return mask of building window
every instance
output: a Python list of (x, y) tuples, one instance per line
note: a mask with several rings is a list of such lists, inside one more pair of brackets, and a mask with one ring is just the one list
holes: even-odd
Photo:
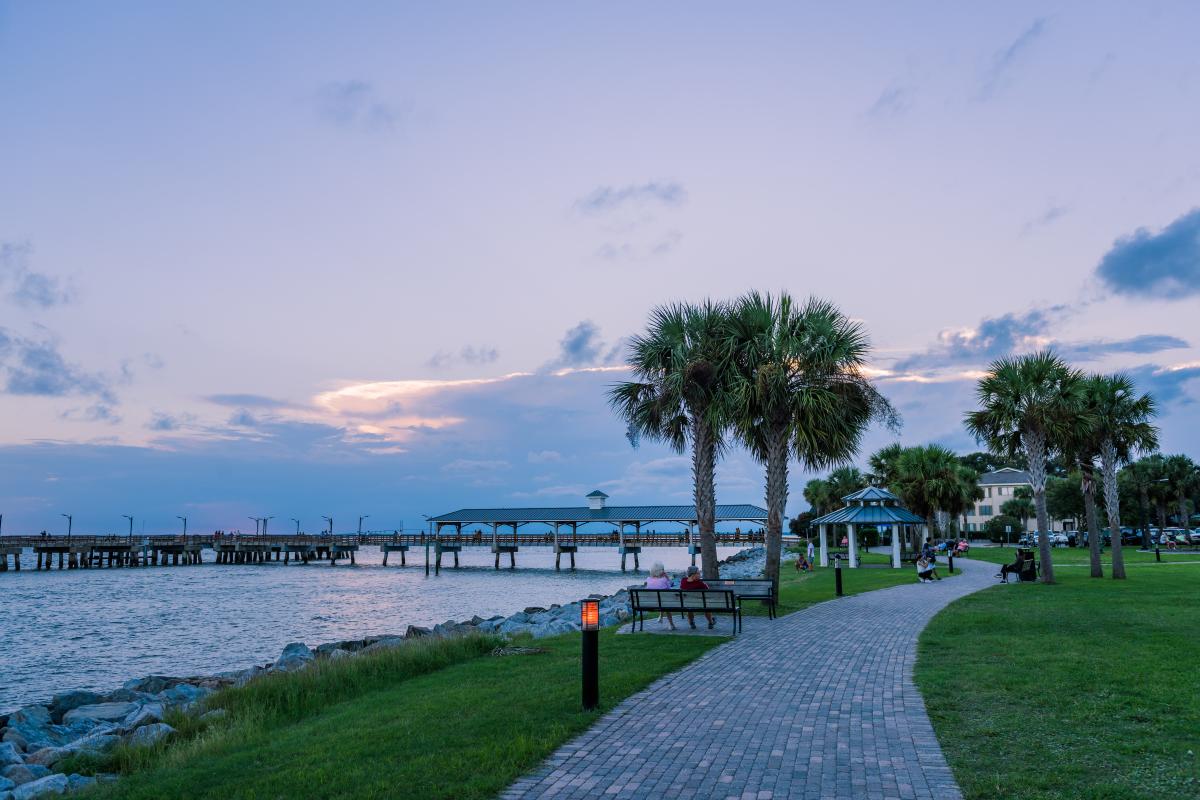
[(980, 505), (980, 516), (988, 517), (992, 516), (992, 505)]
[(990, 498), (992, 497), (992, 487), (987, 487), (987, 497)]

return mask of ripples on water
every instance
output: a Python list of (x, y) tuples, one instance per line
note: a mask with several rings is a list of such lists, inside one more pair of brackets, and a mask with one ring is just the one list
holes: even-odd
[[(676, 572), (691, 562), (685, 548), (646, 549), (642, 554), (643, 573), (621, 573), (615, 547), (577, 553), (577, 572), (553, 570), (553, 553), (547, 549), (519, 551), (516, 570), (492, 569), (493, 554), (483, 549), (463, 551), (460, 570), (444, 569), (440, 577), (424, 577), (423, 550), (411, 550), (408, 567), (401, 568), (394, 553), (385, 568), (375, 547), (357, 553), (358, 566), (319, 564), (216, 565), (210, 550), (204, 553), (210, 563), (194, 566), (0, 573), (0, 713), (30, 702), (46, 701), (56, 691), (79, 688), (109, 691), (131, 678), (154, 673), (178, 675), (211, 674), (273, 660), (288, 642), (318, 643), (403, 631), (411, 624), (429, 626), (446, 620), (514, 613), (525, 607), (567, 603), (596, 592), (609, 593), (644, 580), (644, 570), (657, 559)], [(736, 552), (738, 548), (720, 548), (721, 558)]]

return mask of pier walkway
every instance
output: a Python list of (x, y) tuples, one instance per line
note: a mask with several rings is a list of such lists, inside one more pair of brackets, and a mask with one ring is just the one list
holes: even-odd
[(930, 619), (951, 601), (993, 584), (994, 565), (961, 558), (961, 575), (930, 584), (912, 584), (824, 602), (763, 625), (748, 626), (741, 635), (621, 703), (581, 736), (558, 750), (539, 770), (512, 785), (501, 798), (614, 798), (829, 799), (881, 800), (885, 798), (961, 799), (913, 680), (917, 638)]

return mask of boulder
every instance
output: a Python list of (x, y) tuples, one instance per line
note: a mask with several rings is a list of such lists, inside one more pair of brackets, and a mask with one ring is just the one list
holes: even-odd
[(24, 762), (20, 750), (11, 742), (0, 743), (0, 768), (6, 767), (12, 764), (19, 764)]
[(175, 732), (173, 727), (165, 723), (153, 723), (139, 728), (130, 735), (128, 741), (130, 745), (140, 747), (149, 747), (157, 744)]
[(223, 708), (216, 708), (203, 713), (199, 718), (201, 721), (210, 723), (218, 721), (228, 716), (228, 710)]
[(530, 631), (534, 638), (540, 638), (573, 632), (579, 628), (563, 620), (551, 620), (551, 621), (538, 625), (533, 626)]
[(139, 707), (125, 719), (120, 726), (126, 733), (144, 725), (162, 721), (165, 714), (165, 706), (161, 703), (148, 703)]
[[(526, 623), (530, 621), (530, 614), (523, 612), (519, 612), (508, 617), (506, 621), (518, 623)], [(502, 628), (503, 623), (501, 623)]]
[(137, 703), (155, 699), (155, 695), (149, 693), (126, 688), (122, 687), (107, 695), (107, 701), (112, 702), (130, 702)]
[(258, 666), (254, 666), (240, 672), (235, 679), (233, 684), (236, 688), (243, 686), (256, 677), (264, 672), (264, 668)]
[(96, 755), (104, 753), (116, 746), (120, 741), (120, 737), (108, 732), (107, 728), (101, 731), (82, 738), (60, 747), (48, 747), (42, 748), (33, 753), (26, 758), (26, 765), (35, 765), (47, 767), (51, 767), (68, 756), (79, 754), (92, 754)]
[(314, 653), (304, 643), (294, 642), (285, 646), (280, 657), (275, 663), (275, 668), (284, 672), (300, 669), (308, 665), (315, 657)]
[(56, 694), (52, 697), (49, 709), (53, 719), (61, 720), (66, 713), (81, 706), (97, 704), (103, 702), (104, 698), (95, 692), (84, 690), (75, 690)]
[(4, 738), (9, 744), (20, 745), (27, 753), (42, 748), (60, 746), (85, 734), (97, 723), (93, 720), (83, 720), (76, 724), (58, 725), (52, 722), (49, 709), (40, 705), (24, 706), (12, 713), (9, 719), (8, 730)]
[(16, 784), (19, 785), (36, 780), (50, 774), (50, 770), (44, 766), (38, 765), (11, 765), (2, 771), (3, 776), (11, 780)]
[(377, 642), (368, 645), (358, 652), (365, 656), (368, 653), (377, 653), (381, 650), (390, 650), (403, 645), (405, 640), (401, 637), (397, 636), (390, 636), (385, 639), (381, 639)]
[(154, 696), (166, 709), (179, 706), (187, 707), (211, 694), (212, 690), (185, 683), (180, 683)]
[(531, 615), (548, 610), (542, 607), (532, 606), (524, 609), (523, 613), (527, 615)]
[(68, 725), (78, 721), (89, 720), (104, 722), (118, 722), (123, 720), (139, 708), (138, 704), (131, 702), (108, 702), (81, 706), (71, 710), (64, 715), (63, 720)]
[(70, 784), (67, 776), (59, 774), (51, 774), (37, 780), (17, 786), (12, 792), (13, 800), (27, 800), (54, 795), (61, 795), (66, 792)]
[(16, 786), (16, 782), (8, 778), (0, 777), (0, 794), (8, 792)]
[(501, 634), (511, 635), (531, 630), (531, 625), (527, 622), (523, 621), (519, 621), (509, 618), (501, 623), (497, 629)]
[(131, 680), (124, 683), (122, 688), (133, 691), (151, 694), (157, 694), (185, 681), (181, 678), (157, 675), (144, 676), (146, 677)]
[(26, 749), (27, 743), (23, 736), (14, 730), (7, 728), (2, 738), (0, 736), (0, 742), (9, 743), (19, 750), (23, 751)]
[(332, 661), (342, 660), (343, 659), (352, 657), (353, 654), (349, 651), (344, 649), (336, 649), (329, 652), (328, 658)]
[(432, 631), (428, 628), (413, 625), (409, 625), (404, 635), (404, 639), (413, 639), (432, 635)]

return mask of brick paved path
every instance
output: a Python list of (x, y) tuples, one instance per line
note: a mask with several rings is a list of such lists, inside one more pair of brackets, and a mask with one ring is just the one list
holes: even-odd
[(624, 701), (578, 738), (557, 750), (539, 770), (511, 785), (502, 798), (736, 798), (744, 800), (775, 798), (961, 798), (912, 679), (917, 637), (931, 617), (951, 601), (994, 583), (995, 565), (959, 559), (964, 574), (932, 584), (911, 584), (823, 603), (763, 625), (747, 626), (742, 635)]

